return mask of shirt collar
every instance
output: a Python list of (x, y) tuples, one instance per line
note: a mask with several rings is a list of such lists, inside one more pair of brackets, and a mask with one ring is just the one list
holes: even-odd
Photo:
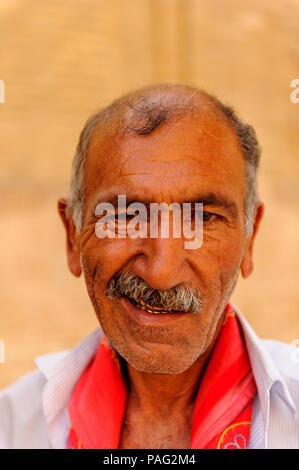
[(64, 371), (70, 369), (70, 366), (79, 361), (79, 367), (72, 371), (76, 376), (80, 377), (82, 367), (84, 369), (93, 357), (98, 347), (101, 338), (103, 334), (101, 328), (99, 327), (80, 342), (72, 349), (63, 351), (56, 353), (52, 353), (35, 357), (34, 361), (38, 368), (48, 380), (55, 378), (55, 376), (59, 375)]
[(96, 353), (102, 334), (101, 328), (98, 328), (77, 345), (70, 351), (64, 351), (63, 353), (38, 356), (35, 360), (36, 365), (46, 378), (47, 382), (44, 387), (42, 394), (42, 404), (45, 417), (47, 422), (49, 438), (54, 449), (65, 448), (66, 440), (69, 429), (67, 409), (74, 387), (89, 363)]
[(296, 407), (285, 380), (279, 371), (267, 349), (261, 340), (256, 334), (247, 321), (234, 305), (232, 305), (235, 312), (239, 320), (244, 336), (250, 360), (258, 391), (262, 414), (266, 429), (268, 428), (269, 424), (271, 390), (278, 395), (280, 399), (286, 403), (293, 414), (296, 415)]

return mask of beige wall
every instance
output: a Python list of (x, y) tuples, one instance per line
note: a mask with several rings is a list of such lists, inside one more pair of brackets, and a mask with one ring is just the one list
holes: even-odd
[(263, 147), (263, 153), (260, 175), (260, 193), (266, 204), (266, 213), (256, 246), (255, 270), (250, 279), (239, 281), (233, 300), (245, 314), (260, 336), (288, 341), (299, 337), (298, 288), (299, 265), (298, 261), (299, 145), (299, 106), (290, 102), (290, 81), (299, 77), (299, 2), (287, 0), (116, 0), (0, 0), (0, 77), (6, 84), (6, 103), (0, 105), (0, 152), (1, 164), (0, 187), (1, 222), (0, 241), (1, 258), (0, 281), (1, 310), (0, 317), (0, 338), (6, 345), (6, 362), (0, 365), (0, 388), (34, 367), (33, 356), (71, 347), (95, 327), (97, 323), (85, 291), (83, 279), (73, 279), (66, 267), (62, 227), (56, 213), (56, 199), (67, 192), (72, 156), (80, 130), (88, 114), (124, 92), (150, 83), (166, 81), (183, 81), (205, 88), (236, 107), (243, 117), (254, 124)]

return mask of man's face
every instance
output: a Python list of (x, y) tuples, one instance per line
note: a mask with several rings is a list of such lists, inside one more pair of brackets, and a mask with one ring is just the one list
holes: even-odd
[[(85, 173), (86, 197), (80, 244), (81, 258), (88, 291), (104, 332), (115, 349), (136, 369), (150, 372), (179, 373), (187, 369), (206, 351), (212, 340), (223, 312), (237, 279), (244, 252), (246, 238), (244, 226), (245, 162), (235, 135), (229, 126), (213, 114), (189, 115), (174, 123), (165, 124), (147, 136), (127, 134), (118, 140), (107, 139), (99, 129), (93, 134), (88, 153)], [(98, 238), (95, 233), (96, 218), (95, 209), (98, 203), (117, 199), (118, 194), (126, 194), (127, 200), (148, 203), (201, 201), (213, 193), (219, 201), (226, 201), (227, 205), (215, 203), (204, 205), (204, 211), (213, 214), (210, 221), (203, 221), (203, 243), (199, 249), (185, 249), (183, 238)], [(168, 315), (156, 315), (135, 310), (125, 297), (110, 299), (104, 294), (113, 275), (125, 272), (130, 272), (140, 277), (155, 289), (169, 289), (179, 284), (191, 286), (199, 291), (203, 304), (201, 311), (196, 314), (187, 313)]]

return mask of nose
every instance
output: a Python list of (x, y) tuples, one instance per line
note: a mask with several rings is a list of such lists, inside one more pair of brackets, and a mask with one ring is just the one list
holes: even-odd
[(158, 238), (152, 239), (144, 239), (142, 249), (140, 255), (135, 258), (132, 268), (134, 273), (141, 277), (154, 289), (169, 289), (181, 283), (186, 283), (188, 280), (188, 264), (185, 256), (185, 251), (183, 247), (182, 240), (178, 239), (169, 239)]

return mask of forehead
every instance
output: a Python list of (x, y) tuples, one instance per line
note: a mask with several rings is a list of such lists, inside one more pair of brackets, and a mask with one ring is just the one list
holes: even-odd
[(95, 131), (91, 139), (85, 165), (85, 179), (86, 197), (91, 197), (95, 194), (109, 197), (122, 192), (136, 196), (143, 195), (156, 200), (167, 194), (173, 199), (180, 200), (183, 193), (188, 201), (188, 197), (192, 198), (194, 192), (198, 190), (218, 192), (227, 195), (233, 192), (236, 198), (243, 200), (245, 190), (244, 186), (245, 164), (240, 146), (232, 128), (217, 113), (204, 113), (190, 114), (174, 122), (166, 123), (148, 135), (139, 135), (127, 134), (113, 138), (109, 137), (100, 127)]

